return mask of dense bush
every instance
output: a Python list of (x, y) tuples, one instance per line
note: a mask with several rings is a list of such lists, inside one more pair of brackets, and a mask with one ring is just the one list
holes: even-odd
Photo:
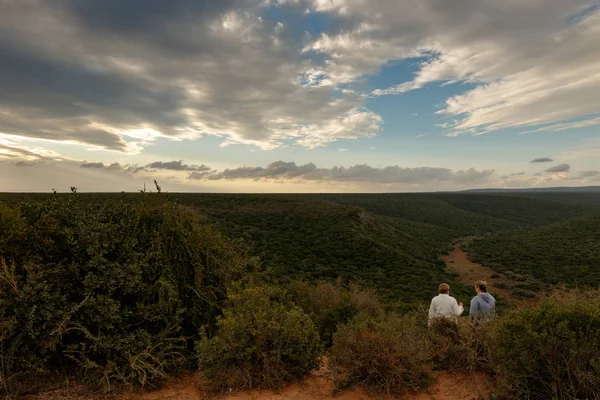
[(537, 228), (533, 228), (497, 235), (492, 235), (480, 240), (473, 241), (470, 246), (470, 257), (473, 261), (483, 264), (503, 273), (506, 278), (526, 283), (528, 287), (520, 288), (526, 290), (536, 290), (549, 284), (565, 284), (569, 286), (590, 287), (596, 289), (600, 287), (600, 215), (578, 218)]
[(196, 336), (201, 325), (212, 331), (229, 283), (241, 277), (255, 267), (255, 261), (240, 254), (235, 246), (209, 227), (199, 225), (195, 216), (178, 207), (147, 195), (136, 202), (113, 201), (94, 205), (78, 201), (78, 193), (40, 203), (23, 204), (16, 209), (0, 208), (0, 367), (0, 386), (10, 390), (15, 377), (57, 371), (82, 374), (88, 382), (109, 386), (116, 382), (140, 385), (150, 384), (193, 359), (188, 339)]
[(596, 399), (600, 390), (600, 293), (597, 291), (577, 293), (558, 293), (544, 300), (539, 307), (520, 310), (508, 315), (495, 323), (492, 333), (493, 341), (491, 348), (492, 364), (497, 375), (499, 387), (499, 397), (509, 399), (517, 398), (536, 399)]
[(362, 313), (372, 317), (383, 315), (383, 307), (374, 291), (357, 283), (352, 283), (346, 287), (339, 279), (335, 282), (321, 281), (313, 284), (303, 281), (295, 281), (288, 285), (294, 301), (309, 315), (317, 327), (322, 342), (327, 349), (331, 346), (333, 335), (339, 325), (347, 323), (356, 315)]
[(230, 294), (227, 307), (223, 310), (224, 315), (218, 319), (219, 332), (212, 338), (205, 337), (197, 343), (197, 351), (200, 369), (204, 377), (210, 380), (210, 388), (214, 391), (222, 391), (229, 388), (278, 387), (292, 379), (304, 376), (319, 365), (322, 349), (317, 331), (309, 316), (293, 303), (288, 295), (283, 289), (271, 286), (259, 285), (250, 285), (244, 289), (238, 288)]
[(428, 332), (428, 337), (431, 355), (432, 368), (438, 370), (450, 370), (470, 372), (477, 371), (490, 371), (491, 367), (489, 363), (490, 343), (490, 323), (480, 324), (467, 318), (460, 318), (457, 323), (444, 319), (439, 319), (433, 322)]
[(350, 323), (339, 327), (333, 338), (333, 344), (328, 362), (338, 388), (359, 384), (363, 384), (372, 391), (390, 394), (401, 394), (407, 391), (417, 391), (428, 387), (432, 381), (429, 363), (431, 356), (429, 350), (426, 325), (423, 316), (415, 314), (408, 314), (404, 316), (391, 315), (379, 321), (369, 318), (357, 318)]

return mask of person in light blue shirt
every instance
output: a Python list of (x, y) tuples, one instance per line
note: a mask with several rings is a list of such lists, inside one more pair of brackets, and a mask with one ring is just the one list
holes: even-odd
[(480, 320), (489, 320), (493, 318), (495, 314), (495, 298), (488, 293), (487, 292), (487, 283), (482, 280), (475, 282), (475, 290), (477, 294), (471, 301), (469, 314), (472, 319)]

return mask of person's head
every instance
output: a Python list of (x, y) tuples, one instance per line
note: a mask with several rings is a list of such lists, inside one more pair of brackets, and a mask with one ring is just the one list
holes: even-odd
[(442, 294), (449, 294), (450, 288), (449, 284), (443, 283), (439, 285), (439, 293)]
[(479, 280), (475, 282), (475, 290), (478, 294), (481, 293), (487, 293), (487, 282), (485, 281)]

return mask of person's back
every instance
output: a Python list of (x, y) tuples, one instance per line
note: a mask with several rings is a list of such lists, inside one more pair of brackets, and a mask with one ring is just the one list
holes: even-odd
[(487, 293), (487, 289), (486, 282), (482, 281), (477, 281), (475, 284), (475, 288), (477, 295), (471, 300), (470, 311), (470, 317), (479, 320), (487, 320), (493, 318), (495, 314), (495, 304), (496, 302), (494, 297)]
[(455, 298), (449, 295), (449, 285), (442, 283), (439, 287), (439, 295), (432, 299), (429, 311), (429, 326), (437, 318), (446, 318), (455, 321), (457, 317), (463, 313), (463, 308), (462, 303), (458, 303)]

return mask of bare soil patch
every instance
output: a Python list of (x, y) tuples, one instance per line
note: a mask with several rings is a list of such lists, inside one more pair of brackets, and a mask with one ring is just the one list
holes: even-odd
[[(460, 281), (468, 285), (473, 285), (475, 281), (480, 280), (488, 281), (488, 292), (498, 293), (514, 304), (519, 308), (527, 303), (525, 300), (518, 299), (511, 295), (509, 291), (495, 286), (495, 283), (501, 282), (509, 284), (517, 282), (505, 278), (500, 274), (490, 268), (484, 266), (473, 262), (469, 259), (467, 253), (463, 251), (461, 247), (463, 243), (457, 243), (453, 251), (442, 258), (446, 264), (446, 269), (458, 273)], [(501, 275), (501, 278), (492, 278), (493, 274)]]
[[(278, 391), (268, 390), (250, 390), (231, 393), (216, 397), (215, 400), (391, 400), (397, 398), (390, 396), (370, 394), (360, 388), (350, 389), (340, 392), (336, 392), (327, 367), (324, 366), (305, 379), (290, 384)], [(28, 400), (55, 400), (62, 399), (73, 400), (77, 399), (94, 400), (106, 399), (115, 400), (206, 400), (202, 396), (200, 391), (203, 381), (199, 373), (190, 373), (169, 382), (159, 389), (134, 391), (118, 395), (116, 394), (86, 393), (85, 389), (77, 387), (66, 388), (25, 397)], [(490, 391), (490, 382), (488, 377), (481, 373), (462, 373), (444, 371), (436, 373), (434, 385), (426, 392), (405, 395), (401, 399), (408, 400), (476, 400), (484, 398)]]

